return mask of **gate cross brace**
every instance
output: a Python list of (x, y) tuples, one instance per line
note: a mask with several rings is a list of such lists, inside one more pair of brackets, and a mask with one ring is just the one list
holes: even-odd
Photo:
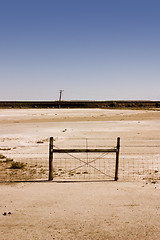
[[(49, 180), (53, 180), (53, 153), (80, 153), (85, 152), (89, 153), (98, 152), (107, 153), (115, 152), (116, 154), (116, 158), (115, 175), (115, 181), (119, 180), (118, 179), (118, 171), (119, 159), (120, 141), (120, 137), (117, 138), (117, 147), (108, 149), (57, 149), (53, 148), (53, 137), (50, 137), (49, 154)], [(91, 165), (92, 162), (96, 160), (95, 158), (94, 160), (93, 160), (89, 162), (84, 162), (84, 166), (85, 165), (89, 164), (91, 167), (99, 171), (101, 171), (95, 168), (95, 167)], [(80, 160), (82, 163), (83, 161), (81, 159), (77, 159)], [(78, 167), (82, 167), (83, 165), (82, 165)]]

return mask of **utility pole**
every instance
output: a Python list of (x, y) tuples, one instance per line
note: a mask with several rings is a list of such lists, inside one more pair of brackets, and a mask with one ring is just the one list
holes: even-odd
[(65, 90), (59, 90), (60, 95), (59, 98), (59, 103), (62, 99), (62, 92)]
[(59, 109), (61, 107), (60, 104), (60, 103), (62, 100), (62, 92), (64, 92), (64, 90), (59, 90), (59, 95), (60, 93), (59, 98)]

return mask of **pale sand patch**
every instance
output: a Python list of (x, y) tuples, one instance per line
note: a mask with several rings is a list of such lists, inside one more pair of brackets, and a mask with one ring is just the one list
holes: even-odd
[(142, 120), (149, 120), (147, 119), (153, 120), (160, 119), (160, 111), (138, 110), (119, 110), (97, 109), (35, 109), (0, 109), (0, 123), (23, 123), (32, 122), (30, 123), (37, 122), (52, 122), (83, 121), (120, 121), (127, 120), (131, 121)]
[[(76, 240), (74, 239), (100, 240), (98, 239), (107, 240), (119, 239), (126, 240), (140, 239), (143, 240), (159, 240), (160, 228), (160, 224), (159, 219), (160, 215), (159, 194), (160, 189), (155, 188), (156, 185), (144, 185), (140, 183), (123, 183), (110, 182), (106, 183), (63, 183), (59, 184), (53, 183), (31, 183), (19, 184), (1, 185), (0, 190), (1, 201), (0, 206), (0, 235), (2, 240), (15, 239), (13, 240), (47, 239)], [(3, 216), (2, 213), (11, 211), (11, 215)]]

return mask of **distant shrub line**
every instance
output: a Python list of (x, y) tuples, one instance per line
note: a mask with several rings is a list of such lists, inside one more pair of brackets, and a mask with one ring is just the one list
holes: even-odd
[(121, 108), (160, 108), (160, 101), (60, 101), (62, 102), (56, 101), (30, 101), (0, 101), (0, 108), (116, 108), (114, 109)]

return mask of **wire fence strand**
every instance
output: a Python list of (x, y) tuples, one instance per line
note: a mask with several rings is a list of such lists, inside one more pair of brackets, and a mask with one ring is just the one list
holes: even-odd
[[(31, 144), (16, 142), (12, 140), (10, 145), (2, 144), (0, 146), (0, 182), (4, 181), (41, 180), (48, 180), (49, 152), (49, 142), (39, 142)], [(156, 182), (160, 180), (160, 139), (156, 138), (140, 139), (129, 139), (121, 139), (119, 170), (119, 180), (122, 181), (143, 181), (141, 180)], [(58, 181), (59, 180), (92, 180), (96, 179), (105, 180), (113, 180), (115, 172), (115, 153), (76, 153), (72, 154), (62, 153), (54, 153), (54, 159), (53, 168), (54, 180)], [(115, 147), (116, 143), (116, 139), (110, 138), (54, 138), (54, 147), (59, 149), (68, 148), (79, 148), (83, 149), (96, 148), (108, 148)]]

